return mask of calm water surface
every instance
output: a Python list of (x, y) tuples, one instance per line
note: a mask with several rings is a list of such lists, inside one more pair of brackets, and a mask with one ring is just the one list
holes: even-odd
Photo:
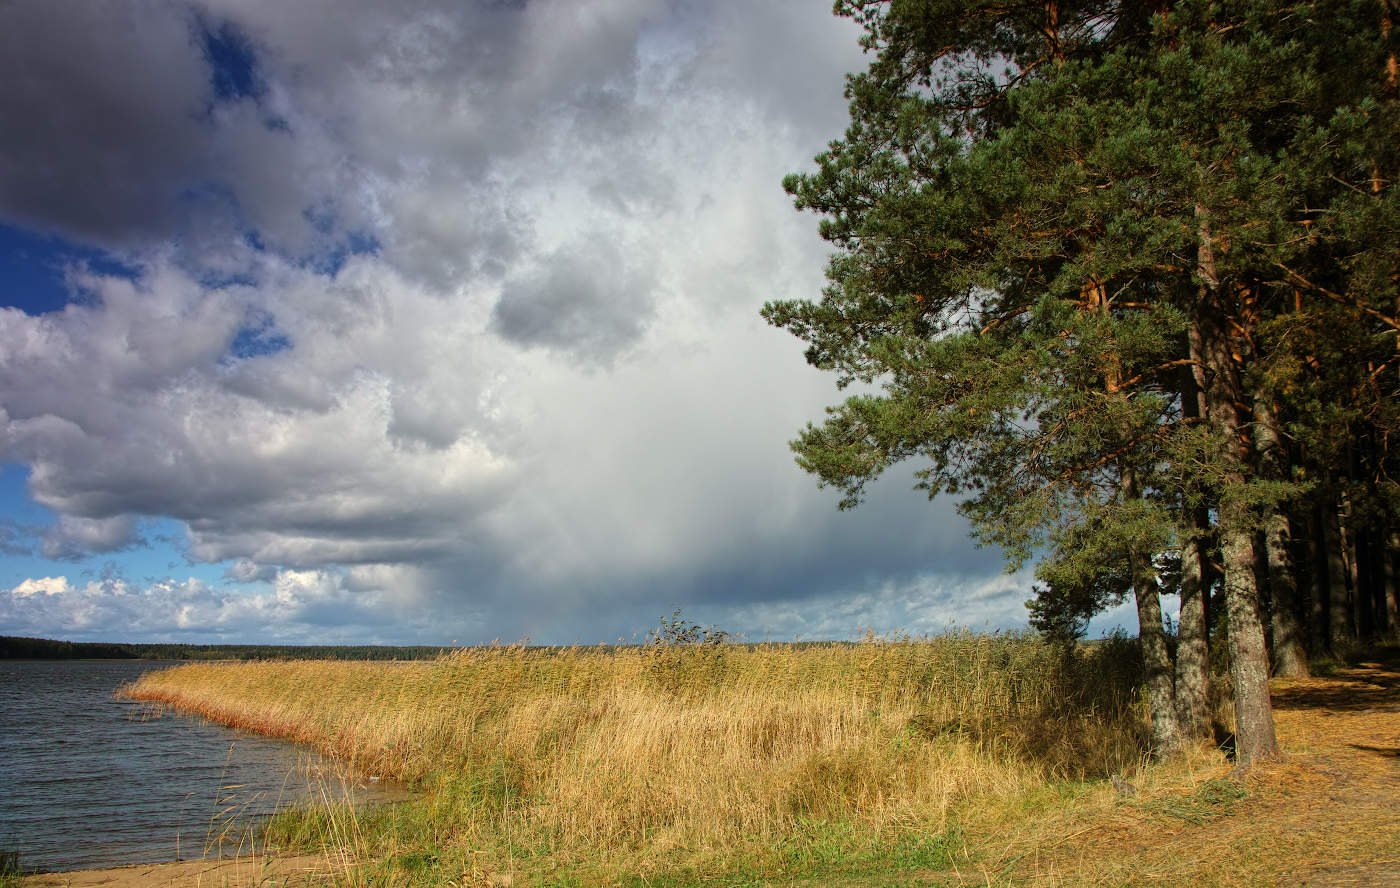
[[(174, 664), (149, 661), (0, 661), (0, 851), (18, 851), (24, 869), (63, 870), (182, 859), (246, 851), (250, 826), (280, 806), (345, 790), (338, 779), (325, 786), (323, 763), (303, 747), (172, 714), (157, 715), (147, 705), (113, 697), (113, 691), (147, 671)], [(351, 790), (357, 801), (374, 801), (393, 789), (372, 784)]]

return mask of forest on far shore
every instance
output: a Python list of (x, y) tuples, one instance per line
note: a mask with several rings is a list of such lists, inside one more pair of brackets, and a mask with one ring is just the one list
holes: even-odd
[(419, 660), (434, 659), (445, 652), (446, 648), (433, 646), (325, 645), (282, 645), (151, 643), (76, 642), (35, 638), (0, 636), (0, 659), (30, 659), (53, 660), (82, 659), (221, 660), (313, 659), (352, 660)]

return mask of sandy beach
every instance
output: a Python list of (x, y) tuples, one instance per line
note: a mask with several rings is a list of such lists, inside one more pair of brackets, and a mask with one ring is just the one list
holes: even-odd
[(32, 875), (21, 881), (24, 888), (156, 888), (211, 888), (227, 886), (295, 886), (316, 884), (318, 876), (326, 876), (341, 868), (337, 862), (322, 855), (295, 855), (279, 857), (252, 857), (174, 862)]

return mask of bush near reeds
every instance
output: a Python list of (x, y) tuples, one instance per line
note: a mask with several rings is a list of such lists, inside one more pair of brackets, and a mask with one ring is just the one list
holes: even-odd
[(519, 646), (463, 649), (431, 663), (270, 662), (188, 665), (143, 676), (127, 693), (239, 727), (313, 744), (360, 770), (417, 783), (426, 793), (416, 805), (363, 816), (384, 821), (359, 825), (381, 856), (462, 860), (463, 849), (535, 860), (534, 866), (577, 868), (606, 858), (617, 872), (704, 871), (749, 861), (768, 871), (899, 854), (927, 863), (945, 848), (957, 807), (981, 796), (1021, 794), (1053, 780), (1106, 774), (1137, 765), (1145, 745), (1145, 722), (1138, 696), (1140, 667), (1134, 643), (1114, 638), (1070, 652), (1025, 635), (956, 633), (937, 637), (810, 645), (657, 645), (629, 648), (533, 649)]

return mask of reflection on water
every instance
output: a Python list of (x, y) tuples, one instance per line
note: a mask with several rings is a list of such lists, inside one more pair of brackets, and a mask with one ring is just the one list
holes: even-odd
[(62, 870), (170, 860), (246, 851), (250, 825), (275, 809), (301, 800), (350, 792), (356, 801), (380, 801), (395, 789), (375, 783), (346, 788), (340, 780), (326, 781), (326, 765), (303, 747), (172, 714), (161, 714), (146, 705), (112, 697), (114, 690), (146, 671), (173, 664), (149, 661), (0, 661), (0, 851), (18, 851), (25, 869)]

